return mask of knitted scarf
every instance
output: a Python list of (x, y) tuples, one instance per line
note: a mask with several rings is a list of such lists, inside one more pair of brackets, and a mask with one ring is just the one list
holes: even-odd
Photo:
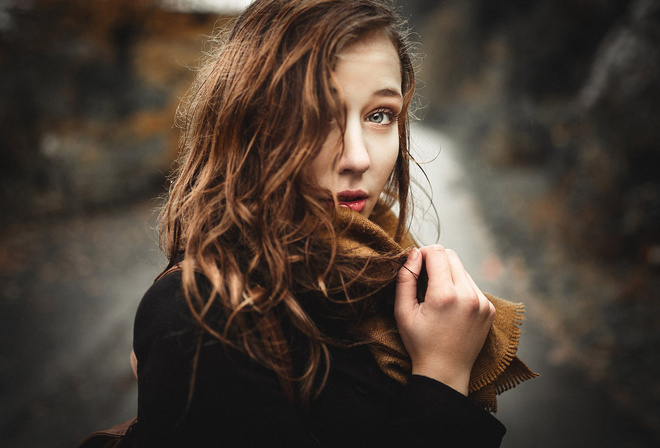
[[(519, 303), (513, 303), (485, 293), (496, 309), (496, 316), (483, 347), (473, 366), (469, 383), (469, 397), (489, 411), (496, 412), (497, 408), (496, 396), (526, 380), (538, 377), (516, 355), (523, 317), (524, 307)], [(361, 256), (376, 257), (380, 254), (402, 252), (404, 247), (416, 246), (414, 240), (406, 233), (400, 246), (392, 237), (395, 231), (398, 219), (393, 212), (384, 206), (379, 204), (369, 220), (347, 209), (341, 208), (337, 211), (336, 229), (345, 230), (339, 234), (338, 245), (340, 250)], [(402, 341), (397, 331), (392, 310), (388, 315), (373, 317), (363, 323), (366, 334), (386, 347), (388, 351), (378, 349), (376, 345), (370, 346), (371, 352), (382, 371), (395, 380), (405, 385), (412, 369), (411, 363)], [(393, 357), (392, 351), (399, 355)]]

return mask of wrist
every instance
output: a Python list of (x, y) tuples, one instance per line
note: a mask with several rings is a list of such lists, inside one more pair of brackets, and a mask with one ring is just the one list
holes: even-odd
[(433, 366), (423, 365), (417, 366), (413, 365), (412, 374), (427, 377), (442, 383), (455, 390), (465, 396), (468, 395), (470, 372), (465, 372), (464, 369), (460, 369), (456, 370), (443, 368), (439, 366)]

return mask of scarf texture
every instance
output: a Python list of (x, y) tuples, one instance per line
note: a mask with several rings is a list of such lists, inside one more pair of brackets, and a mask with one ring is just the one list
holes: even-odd
[[(497, 408), (496, 396), (526, 380), (538, 377), (516, 355), (523, 319), (524, 306), (520, 303), (513, 303), (485, 293), (496, 309), (496, 316), (483, 347), (472, 368), (469, 384), (469, 397), (490, 412), (496, 412)], [(378, 204), (371, 217), (367, 219), (356, 213), (340, 207), (336, 216), (336, 227), (340, 232), (338, 239), (338, 249), (346, 253), (350, 253), (363, 257), (376, 257), (380, 254), (390, 254), (398, 252), (405, 252), (404, 248), (417, 245), (409, 234), (405, 234), (400, 245), (392, 237), (396, 229), (398, 220), (395, 214), (384, 205)], [(391, 313), (370, 318), (363, 323), (363, 329), (367, 335), (387, 348), (387, 350), (379, 349), (377, 345), (370, 345), (371, 352), (382, 371), (400, 383), (405, 385), (412, 369), (412, 365), (396, 327), (392, 308)]]

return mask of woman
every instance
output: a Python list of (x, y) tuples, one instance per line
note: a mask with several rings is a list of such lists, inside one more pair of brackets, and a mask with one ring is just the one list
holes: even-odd
[[(411, 250), (412, 241), (405, 231), (408, 212), (408, 114), (414, 88), (414, 73), (403, 32), (391, 7), (382, 0), (257, 0), (245, 10), (202, 69), (186, 103), (181, 158), (161, 220), (161, 242), (171, 264), (144, 296), (136, 316), (134, 342), (139, 388), (137, 433), (140, 446), (400, 446), (498, 446), (505, 428), (489, 413), (466, 396), (486, 390), (506, 366), (517, 364), (511, 353), (486, 369), (485, 380), (475, 382), (475, 363), (495, 318), (495, 307), (473, 282), (455, 253), (438, 245)], [(504, 389), (526, 378), (515, 374), (499, 387)], [(396, 203), (399, 217), (388, 210)], [(510, 340), (517, 342), (516, 327)]]

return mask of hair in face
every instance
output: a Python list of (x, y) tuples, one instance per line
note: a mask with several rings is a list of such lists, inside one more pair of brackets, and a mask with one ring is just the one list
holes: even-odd
[[(301, 291), (320, 291), (327, 296), (327, 278), (337, 271), (344, 278), (360, 278), (360, 266), (342, 262), (334, 243), (331, 211), (327, 206), (328, 192), (315, 185), (305, 168), (319, 152), (329, 132), (330, 122), (343, 123), (343, 105), (333, 81), (332, 72), (338, 53), (371, 33), (380, 32), (390, 38), (400, 57), (404, 105), (399, 122), (400, 146), (398, 161), (384, 193), (389, 204), (399, 201), (398, 239), (402, 235), (406, 218), (409, 182), (408, 127), (407, 110), (413, 94), (414, 74), (401, 22), (386, 0), (256, 0), (244, 11), (207, 59), (188, 95), (180, 116), (183, 130), (179, 163), (161, 219), (161, 245), (172, 263), (184, 253), (183, 272), (184, 289), (190, 308), (201, 325), (218, 339), (247, 352), (253, 358), (278, 371), (278, 361), (251, 330), (259, 316), (278, 305), (308, 340), (310, 357), (299, 388), (303, 397), (309, 397), (323, 358), (327, 367), (327, 340), (293, 295)], [(204, 317), (215, 301), (222, 303), (227, 314), (226, 326), (220, 329)], [(200, 270), (212, 283), (210, 295), (199, 294), (193, 273)]]

